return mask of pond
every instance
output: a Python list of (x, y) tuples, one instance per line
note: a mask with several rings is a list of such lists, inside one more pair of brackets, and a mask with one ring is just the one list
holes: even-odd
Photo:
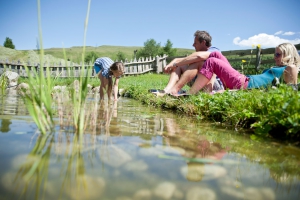
[(300, 199), (300, 148), (274, 141), (254, 141), (250, 139), (250, 135), (241, 131), (237, 132), (231, 128), (222, 128), (215, 123), (200, 123), (189, 117), (176, 115), (170, 112), (146, 106), (132, 99), (122, 98), (115, 104), (99, 103), (97, 111), (97, 125), (91, 130), (84, 133), (83, 137), (79, 137), (66, 126), (59, 125), (59, 118), (55, 119), (57, 123), (55, 132), (44, 136), (40, 135), (21, 98), (12, 92), (0, 97), (0, 119), (1, 123), (0, 142), (0, 199), (114, 199), (118, 200), (143, 199), (186, 199), (190, 200), (203, 199)]

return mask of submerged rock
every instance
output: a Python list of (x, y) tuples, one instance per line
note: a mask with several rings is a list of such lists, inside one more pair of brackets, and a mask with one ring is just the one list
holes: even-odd
[(174, 183), (168, 182), (163, 182), (159, 184), (154, 190), (154, 195), (160, 198), (165, 199), (171, 199), (171, 198), (173, 195), (175, 191), (176, 187)]
[(206, 187), (194, 187), (190, 189), (189, 189), (186, 195), (186, 199), (189, 200), (214, 200), (216, 199), (216, 195), (214, 191), (213, 190)]

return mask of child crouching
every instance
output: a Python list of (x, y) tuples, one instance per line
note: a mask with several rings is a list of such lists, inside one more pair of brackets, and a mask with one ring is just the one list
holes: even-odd
[[(94, 64), (94, 68), (100, 80), (100, 87), (99, 91), (100, 95), (100, 100), (104, 100), (104, 89), (105, 91), (106, 89), (107, 93), (108, 100), (111, 100), (112, 94), (112, 89), (113, 91), (113, 98), (116, 102), (118, 99), (118, 86), (119, 80), (124, 73), (124, 66), (122, 62), (113, 62), (110, 58), (106, 57), (101, 57), (96, 60)], [(115, 78), (114, 83), (113, 82), (113, 77)]]

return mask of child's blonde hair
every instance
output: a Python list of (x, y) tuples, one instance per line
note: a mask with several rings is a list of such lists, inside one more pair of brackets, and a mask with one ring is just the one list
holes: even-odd
[(293, 44), (289, 43), (283, 43), (279, 45), (275, 48), (281, 49), (280, 50), (282, 53), (283, 54), (281, 62), (285, 65), (294, 65), (299, 66), (300, 64), (300, 57), (296, 48)]

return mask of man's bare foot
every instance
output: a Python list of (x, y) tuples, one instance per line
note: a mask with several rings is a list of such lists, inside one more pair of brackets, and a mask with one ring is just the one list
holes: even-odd
[(164, 90), (158, 90), (151, 92), (151, 93), (159, 97), (161, 97), (167, 94)]

